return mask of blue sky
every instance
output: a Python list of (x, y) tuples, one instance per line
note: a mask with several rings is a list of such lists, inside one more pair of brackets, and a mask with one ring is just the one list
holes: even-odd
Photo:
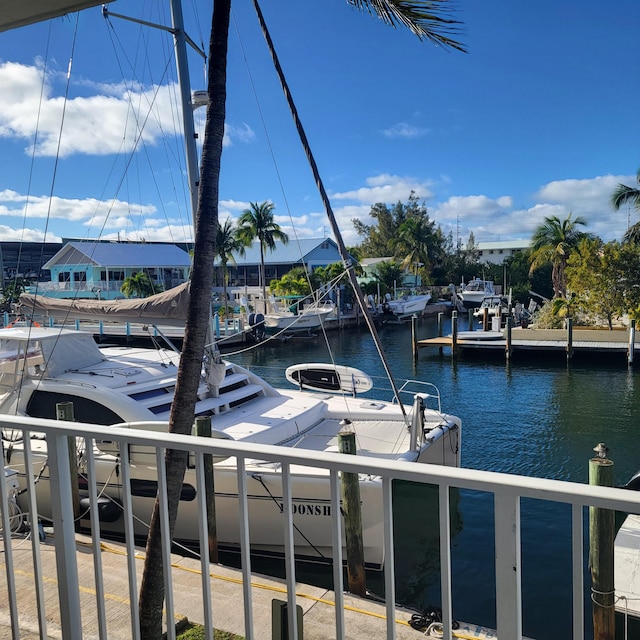
[[(344, 0), (262, 0), (263, 11), (346, 243), (360, 242), (351, 222), (355, 216), (366, 222), (372, 204), (405, 202), (413, 189), (442, 230), (465, 242), (472, 230), (477, 242), (528, 238), (545, 216), (583, 216), (589, 230), (606, 240), (619, 239), (638, 214), (632, 210), (612, 212), (608, 200), (618, 182), (634, 185), (640, 161), (640, 76), (638, 72), (640, 7), (638, 0), (617, 0), (605, 6), (592, 0), (517, 2), (510, 0), (460, 1), (452, 4), (463, 24), (460, 37), (469, 53), (444, 50), (349, 7)], [(54, 240), (64, 237), (182, 241), (191, 237), (189, 203), (185, 185), (183, 152), (175, 104), (175, 66), (168, 34), (113, 18), (107, 24), (98, 8), (0, 35), (0, 154), (0, 238), (7, 240)], [(220, 217), (236, 218), (252, 202), (273, 201), (277, 221), (293, 238), (330, 236), (329, 226), (249, 0), (233, 0), (228, 76), (227, 132), (222, 162)], [(211, 1), (184, 0), (184, 13), (189, 35), (198, 43), (208, 41)], [(110, 10), (169, 25), (167, 2), (117, 0)], [(189, 56), (192, 89), (205, 89), (203, 63), (196, 54)]]

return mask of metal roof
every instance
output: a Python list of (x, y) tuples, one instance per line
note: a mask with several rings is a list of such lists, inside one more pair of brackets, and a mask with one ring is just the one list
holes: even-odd
[(148, 268), (159, 267), (188, 267), (191, 263), (189, 254), (173, 244), (128, 243), (78, 242), (69, 242), (42, 268), (49, 269), (53, 266), (58, 266), (67, 264), (71, 266), (71, 256), (74, 256), (72, 264), (79, 264), (77, 257), (77, 252), (81, 253), (89, 261), (97, 266), (114, 267)]
[(112, 0), (0, 0), (0, 31), (5, 31), (67, 14), (103, 4)]
[[(329, 238), (306, 238), (304, 239), (292, 239), (286, 244), (277, 241), (274, 251), (266, 250), (264, 258), (266, 264), (299, 264), (303, 262), (307, 262), (309, 255), (314, 251), (321, 248), (324, 243), (328, 243), (328, 249), (335, 253), (336, 256), (335, 261), (340, 261), (337, 245), (333, 239)], [(260, 264), (260, 246), (259, 241), (254, 241), (250, 246), (246, 248), (243, 257), (235, 252), (234, 257), (238, 265), (245, 265)], [(215, 264), (219, 264), (218, 259)]]

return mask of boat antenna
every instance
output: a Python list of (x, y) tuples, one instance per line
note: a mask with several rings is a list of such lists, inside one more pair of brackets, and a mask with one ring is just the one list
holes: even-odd
[(394, 380), (370, 311), (366, 303), (363, 292), (358, 284), (353, 261), (346, 248), (328, 197), (321, 178), (304, 129), (280, 64), (272, 41), (263, 16), (257, 0), (252, 0), (271, 56), (299, 135), (303, 148), (308, 160), (332, 229), (344, 267), (366, 323), (370, 331), (396, 399), (408, 426), (408, 418), (398, 390)]

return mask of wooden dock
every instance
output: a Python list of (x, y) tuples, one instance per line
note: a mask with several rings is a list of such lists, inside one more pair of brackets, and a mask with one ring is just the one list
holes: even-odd
[(463, 351), (472, 351), (497, 354), (504, 353), (506, 359), (511, 359), (517, 352), (565, 354), (569, 360), (577, 353), (618, 355), (625, 357), (629, 364), (633, 363), (635, 353), (640, 347), (636, 336), (634, 320), (629, 328), (612, 330), (574, 328), (569, 321), (566, 329), (535, 329), (506, 327), (503, 331), (457, 331), (457, 317), (452, 317), (452, 333), (447, 336), (442, 336), (415, 341), (415, 353), (422, 348), (435, 347), (440, 349), (447, 348), (454, 356)]

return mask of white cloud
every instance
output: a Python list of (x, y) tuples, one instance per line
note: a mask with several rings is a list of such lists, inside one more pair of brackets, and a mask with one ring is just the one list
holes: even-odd
[(416, 138), (425, 135), (428, 131), (427, 129), (419, 127), (402, 122), (395, 124), (388, 128), (382, 131), (384, 136), (390, 138)]
[[(178, 136), (181, 129), (180, 106), (176, 100), (177, 88), (175, 84), (144, 86), (119, 83), (99, 84), (78, 80), (78, 86), (95, 90), (95, 95), (70, 97), (66, 101), (61, 93), (55, 96), (57, 73), (45, 74), (41, 66), (31, 66), (10, 62), (0, 63), (0, 86), (4, 87), (0, 95), (0, 137), (19, 139), (27, 141), (26, 153), (38, 156), (66, 157), (76, 154), (99, 156), (120, 153), (129, 153), (145, 144), (157, 146), (167, 136)], [(239, 126), (225, 125), (224, 144), (251, 143), (256, 136), (248, 124), (243, 123)], [(202, 140), (204, 133), (204, 112), (200, 110), (195, 112), (195, 126)]]
[(49, 232), (45, 234), (42, 230), (38, 229), (20, 228), (16, 229), (5, 225), (0, 225), (0, 237), (7, 242), (60, 242), (62, 238)]
[(369, 205), (380, 203), (394, 204), (399, 201), (405, 202), (412, 190), (420, 200), (429, 198), (433, 195), (430, 181), (421, 181), (412, 177), (405, 177), (388, 174), (382, 174), (365, 179), (366, 186), (354, 190), (331, 194), (331, 200), (350, 200)]

